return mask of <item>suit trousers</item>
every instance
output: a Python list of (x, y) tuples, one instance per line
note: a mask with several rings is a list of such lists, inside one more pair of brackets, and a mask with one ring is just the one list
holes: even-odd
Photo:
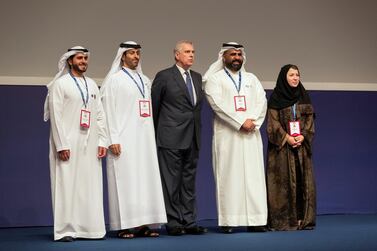
[(196, 226), (196, 208), (195, 185), (196, 171), (199, 153), (194, 140), (189, 148), (185, 149), (176, 149), (158, 148), (158, 154), (160, 171), (162, 182), (165, 205), (168, 222), (166, 226), (168, 228), (181, 227), (188, 228)]

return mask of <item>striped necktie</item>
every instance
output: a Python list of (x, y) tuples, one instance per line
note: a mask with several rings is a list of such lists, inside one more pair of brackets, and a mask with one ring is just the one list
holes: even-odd
[(191, 78), (188, 72), (186, 71), (185, 70), (186, 80), (186, 86), (188, 90), (190, 97), (190, 99), (193, 106), (195, 103), (194, 99), (193, 88)]

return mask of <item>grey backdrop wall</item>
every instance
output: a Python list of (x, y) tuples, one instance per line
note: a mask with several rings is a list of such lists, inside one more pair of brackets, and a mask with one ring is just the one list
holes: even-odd
[(255, 73), (262, 81), (274, 81), (280, 67), (288, 62), (298, 64), (304, 72), (304, 81), (309, 82), (377, 83), (377, 17), (375, 13), (377, 2), (373, 0), (350, 1), (324, 0), (288, 0), (284, 1), (272, 0), (259, 1), (255, 0), (192, 0), (188, 1), (160, 0), (151, 1), (147, 0), (130, 1), (124, 0), (68, 0), (62, 1), (40, 0), (1, 0), (0, 17), (0, 76), (52, 77), (56, 71), (58, 58), (67, 48), (78, 44), (86, 46), (92, 53), (88, 74), (95, 78), (103, 78), (108, 70), (115, 54), (119, 43), (128, 40), (136, 40), (143, 45), (143, 70), (152, 79), (157, 71), (172, 64), (173, 60), (172, 50), (177, 40), (190, 38), (195, 44), (197, 55), (195, 69), (203, 73), (216, 58), (222, 42), (237, 41), (245, 45), (247, 54), (247, 69)]

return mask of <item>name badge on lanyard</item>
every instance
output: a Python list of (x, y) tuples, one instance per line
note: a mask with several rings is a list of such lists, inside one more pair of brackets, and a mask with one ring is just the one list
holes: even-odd
[(85, 99), (83, 91), (77, 81), (77, 79), (71, 74), (73, 73), (69, 72), (75, 83), (80, 92), (84, 106), (80, 113), (80, 126), (81, 128), (86, 129), (90, 128), (90, 112), (88, 108), (87, 110), (87, 106), (89, 99), (89, 94), (87, 82), (84, 76), (83, 77), (85, 83), (86, 91), (86, 97)]
[(293, 117), (293, 121), (289, 121), (289, 132), (290, 136), (294, 136), (293, 137), (301, 135), (300, 122), (301, 121), (296, 120), (296, 104), (294, 104), (292, 108)]
[(138, 89), (140, 93), (143, 97), (143, 99), (140, 99), (139, 102), (139, 111), (140, 117), (146, 118), (151, 116), (151, 110), (150, 101), (145, 99), (145, 86), (141, 77), (139, 73), (137, 73), (138, 76), (140, 80), (141, 86), (140, 88), (140, 86), (130, 73), (124, 68), (122, 68), (123, 72), (125, 72), (133, 81)]
[(139, 100), (139, 111), (140, 117), (150, 117), (151, 115), (150, 101), (148, 100)]
[(88, 129), (90, 126), (90, 111), (83, 109), (81, 110), (80, 119), (80, 126), (83, 128)]
[(239, 80), (238, 87), (235, 81), (227, 70), (224, 67), (224, 70), (228, 76), (232, 81), (237, 91), (238, 95), (235, 95), (234, 97), (235, 111), (238, 112), (244, 112), (247, 110), (246, 103), (246, 96), (244, 95), (239, 95), (239, 93), (241, 89), (241, 84), (242, 80), (241, 71), (239, 71)]
[(241, 111), (243, 112), (247, 110), (246, 104), (246, 100), (245, 96), (234, 96), (235, 111), (237, 111), (235, 112)]

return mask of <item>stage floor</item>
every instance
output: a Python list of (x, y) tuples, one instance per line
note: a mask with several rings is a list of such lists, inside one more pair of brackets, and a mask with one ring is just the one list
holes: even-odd
[(235, 233), (231, 234), (223, 234), (218, 231), (216, 220), (205, 220), (200, 222), (200, 224), (209, 228), (209, 233), (200, 236), (188, 235), (176, 237), (166, 235), (165, 231), (161, 231), (161, 236), (158, 238), (137, 238), (129, 240), (124, 240), (116, 238), (114, 233), (108, 233), (106, 240), (79, 240), (69, 243), (61, 243), (53, 242), (52, 235), (53, 227), (4, 228), (0, 229), (0, 251), (24, 251), (31, 250), (35, 251), (68, 250), (82, 250), (141, 251), (166, 250), (179, 251), (233, 251), (238, 250), (257, 251), (261, 250), (265, 251), (274, 250), (282, 251), (287, 250), (293, 251), (294, 250), (320, 251), (324, 250), (335, 251), (344, 251), (348, 250), (357, 251), (377, 251), (377, 214), (372, 215), (323, 215), (317, 217), (317, 226), (315, 230), (307, 231), (274, 232), (256, 233), (247, 233), (244, 228), (236, 229)]

